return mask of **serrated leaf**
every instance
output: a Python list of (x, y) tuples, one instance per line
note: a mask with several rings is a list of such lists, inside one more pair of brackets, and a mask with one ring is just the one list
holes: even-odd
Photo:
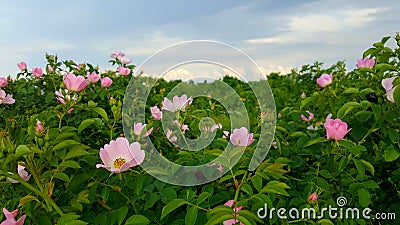
[(53, 177), (56, 178), (57, 178), (66, 182), (69, 182), (70, 180), (67, 174), (60, 172), (53, 174)]
[(386, 162), (390, 162), (394, 161), (400, 157), (400, 152), (393, 146), (392, 146), (388, 148), (384, 151), (384, 158)]
[(31, 201), (35, 201), (39, 202), (39, 200), (35, 197), (29, 194), (25, 196), (20, 199), (19, 203), (19, 207), (23, 206), (27, 203)]
[(65, 140), (59, 143), (55, 146), (54, 146), (53, 150), (55, 151), (66, 148), (72, 146), (77, 145), (81, 145), (81, 143), (75, 140), (69, 139), (71, 140)]
[(91, 154), (85, 150), (81, 149), (77, 148), (79, 149), (73, 149), (67, 153), (63, 160), (67, 160), (73, 158), (86, 155), (87, 155)]
[(371, 204), (371, 198), (370, 193), (365, 189), (363, 188), (358, 191), (359, 203), (360, 203), (362, 207), (366, 207)]
[(327, 139), (323, 137), (319, 137), (315, 139), (313, 139), (311, 140), (306, 143), (304, 147), (306, 147), (319, 143), (327, 141)]
[(207, 192), (202, 192), (199, 196), (196, 202), (197, 206), (198, 205), (203, 202), (209, 197), (211, 196), (211, 193)]
[(70, 160), (66, 160), (68, 161), (64, 161), (59, 164), (59, 167), (74, 168), (76, 169), (81, 168), (80, 166), (77, 162)]
[(186, 214), (185, 219), (185, 225), (194, 225), (196, 222), (198, 213), (198, 209), (196, 207), (190, 206), (189, 207), (189, 208)]
[(374, 174), (374, 170), (375, 172), (373, 165), (370, 163), (362, 159), (360, 159), (360, 161), (373, 176)]
[(28, 146), (24, 145), (20, 145), (16, 148), (15, 155), (16, 153), (16, 157), (18, 157), (28, 154), (32, 153), (32, 151)]
[(82, 121), (78, 128), (78, 134), (79, 134), (85, 129), (96, 122), (95, 121), (93, 118), (89, 118), (91, 119), (86, 119)]
[(96, 112), (101, 116), (107, 121), (108, 121), (108, 117), (106, 112), (103, 108), (99, 107), (96, 107), (91, 109)]
[(171, 201), (168, 204), (163, 207), (162, 212), (161, 219), (162, 219), (170, 213), (179, 207), (187, 203), (185, 200), (181, 199), (175, 199)]
[(285, 189), (291, 188), (288, 185), (282, 182), (276, 181), (269, 181), (266, 186), (259, 192), (262, 193), (274, 193), (286, 196), (289, 196)]
[(346, 103), (338, 110), (337, 115), (338, 118), (342, 118), (351, 111), (355, 108), (360, 107), (361, 109), (361, 105), (357, 102), (348, 102)]
[(150, 220), (146, 217), (142, 215), (134, 215), (130, 217), (129, 217), (125, 223), (125, 225), (146, 225), (150, 223)]

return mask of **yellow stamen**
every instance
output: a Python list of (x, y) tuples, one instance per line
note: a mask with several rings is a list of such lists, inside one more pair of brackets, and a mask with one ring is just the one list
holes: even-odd
[(120, 169), (122, 165), (124, 165), (126, 161), (125, 160), (124, 158), (120, 157), (116, 159), (115, 158), (113, 165), (114, 163), (114, 167), (117, 169)]

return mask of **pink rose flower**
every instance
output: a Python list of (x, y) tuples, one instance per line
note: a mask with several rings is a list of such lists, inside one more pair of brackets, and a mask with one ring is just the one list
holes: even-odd
[(120, 51), (114, 51), (111, 55), (110, 57), (116, 59), (119, 57), (122, 57), (126, 55), (122, 52)]
[[(237, 212), (243, 209), (243, 206), (237, 207), (236, 206), (235, 204), (234, 206), (234, 200), (230, 200), (223, 205), (231, 207), (233, 206), (234, 213), (235, 212)], [(244, 225), (244, 224), (236, 219), (230, 219), (225, 221), (224, 220), (223, 225), (232, 225), (236, 224), (240, 222), (240, 225)], [(235, 217), (239, 215), (237, 214), (233, 214)]]
[(230, 137), (230, 141), (233, 145), (238, 146), (247, 146), (251, 145), (254, 141), (253, 137), (253, 133), (249, 133), (247, 129), (248, 128), (242, 127), (239, 129), (234, 129)]
[(307, 110), (306, 112), (310, 115), (307, 117), (303, 114), (301, 114), (301, 119), (304, 121), (309, 122), (314, 118), (314, 114), (310, 112)]
[(317, 79), (317, 84), (322, 87), (324, 88), (325, 87), (332, 83), (333, 79), (333, 75), (331, 74), (323, 74), (318, 78)]
[[(18, 164), (17, 169), (18, 175), (25, 181), (29, 181), (29, 180), (31, 176), (31, 174), (30, 174), (26, 171), (24, 166)], [(18, 183), (20, 182), (14, 179), (10, 178), (9, 177), (9, 181), (12, 183)], [(12, 174), (11, 172), (10, 174)]]
[(16, 221), (15, 218), (16, 217), (18, 213), (18, 209), (14, 210), (15, 211), (10, 212), (5, 208), (3, 208), (3, 212), (6, 218), (0, 225), (23, 225), (24, 223), (25, 218), (26, 220), (26, 215), (24, 215), (21, 217)]
[[(133, 127), (134, 133), (135, 135), (140, 136), (141, 136), (143, 131), (147, 124), (139, 123), (134, 123), (134, 129)], [(141, 137), (146, 137), (150, 135), (153, 130), (153, 128), (151, 128)]]
[(311, 194), (310, 194), (307, 199), (309, 200), (307, 201), (313, 202), (317, 201), (318, 197), (316, 192), (315, 192)]
[(333, 139), (337, 141), (342, 140), (344, 137), (351, 129), (347, 129), (348, 127), (347, 123), (339, 119), (334, 119), (336, 120), (331, 119), (332, 115), (330, 113), (326, 119), (326, 123), (325, 121), (324, 126), (326, 129), (327, 138), (329, 139)]
[(156, 120), (161, 120), (162, 116), (162, 111), (156, 106), (152, 107), (150, 107), (151, 113), (155, 121)]
[(88, 82), (83, 76), (79, 75), (80, 76), (76, 76), (73, 74), (66, 74), (68, 75), (64, 75), (63, 80), (66, 87), (69, 91), (78, 92), (82, 91), (88, 84)]
[(6, 87), (8, 84), (8, 82), (6, 78), (2, 77), (0, 77), (0, 88)]
[(120, 66), (118, 69), (118, 71), (120, 74), (125, 76), (130, 74), (131, 70), (128, 68), (127, 68)]
[(164, 99), (162, 103), (162, 110), (166, 110), (168, 111), (175, 112), (180, 110), (184, 111), (186, 106), (190, 105), (191, 104), (193, 99), (190, 97), (189, 99), (186, 94), (184, 94), (180, 97), (179, 98), (176, 94), (171, 102), (169, 99), (165, 98)]
[(38, 78), (42, 77), (43, 73), (43, 70), (40, 68), (33, 68), (32, 70), (32, 74), (37, 78)]
[(131, 59), (127, 57), (123, 56), (119, 56), (118, 58), (117, 56), (117, 60), (123, 64), (127, 64), (131, 63)]
[(222, 137), (226, 139), (229, 137), (229, 132), (227, 131), (223, 131), (223, 136)]
[(373, 68), (375, 63), (375, 59), (365, 58), (363, 59), (358, 59), (357, 62), (356, 67), (359, 68)]
[(394, 96), (393, 97), (394, 92), (397, 87), (396, 85), (394, 88), (393, 83), (395, 79), (396, 81), (397, 77), (396, 75), (396, 77), (386, 78), (382, 80), (382, 85), (385, 89), (386, 90), (386, 94), (387, 98), (390, 102), (395, 103)]
[(111, 78), (107, 77), (105, 77), (101, 79), (101, 86), (104, 87), (110, 87), (113, 82)]
[(141, 148), (140, 144), (137, 141), (129, 145), (128, 139), (120, 137), (116, 139), (116, 141), (112, 140), (109, 144), (105, 144), (104, 147), (100, 149), (100, 157), (103, 163), (104, 164), (97, 164), (96, 167), (98, 168), (102, 167), (114, 173), (118, 173), (123, 172), (127, 170), (132, 167), (139, 165), (144, 161), (145, 153)]
[(91, 72), (87, 72), (87, 75), (89, 82), (94, 83), (98, 82), (99, 79), (100, 81), (100, 75), (95, 72), (89, 73)]
[(8, 94), (6, 94), (4, 90), (0, 90), (0, 104), (11, 104), (15, 103), (15, 99), (12, 98), (12, 95)]
[(40, 120), (37, 120), (37, 124), (35, 128), (35, 133), (37, 137), (43, 137), (44, 133), (45, 133), (45, 129), (43, 125)]
[(25, 62), (21, 62), (17, 64), (17, 65), (21, 71), (25, 71), (27, 68), (27, 64)]
[(50, 65), (48, 65), (47, 68), (48, 72), (54, 72), (54, 68)]
[(301, 98), (304, 99), (306, 98), (306, 94), (303, 92), (302, 91)]
[(171, 130), (167, 128), (166, 136), (170, 142), (176, 142), (177, 141), (177, 137), (175, 135), (171, 137), (172, 133), (172, 130)]

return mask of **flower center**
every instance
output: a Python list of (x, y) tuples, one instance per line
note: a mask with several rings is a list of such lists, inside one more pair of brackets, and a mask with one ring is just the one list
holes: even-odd
[(114, 167), (117, 169), (120, 169), (122, 165), (124, 165), (126, 161), (125, 160), (124, 158), (120, 157), (116, 159), (115, 158), (113, 165), (114, 163)]
[(4, 98), (2, 97), (0, 97), (0, 101), (4, 100)]

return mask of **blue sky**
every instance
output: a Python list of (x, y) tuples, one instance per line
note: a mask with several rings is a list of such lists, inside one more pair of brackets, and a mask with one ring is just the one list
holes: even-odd
[(16, 64), (22, 61), (27, 62), (29, 68), (45, 66), (45, 53), (57, 54), (60, 60), (72, 59), (78, 63), (88, 62), (106, 69), (112, 68), (108, 62), (110, 53), (115, 50), (123, 50), (132, 60), (133, 64), (138, 65), (155, 52), (170, 45), (185, 41), (197, 39), (208, 39), (223, 42), (238, 48), (248, 54), (266, 72), (276, 71), (285, 73), (304, 64), (322, 61), (328, 66), (340, 60), (345, 60), (349, 69), (353, 69), (357, 59), (361, 57), (362, 52), (384, 36), (394, 36), (399, 27), (400, 15), (400, 4), (395, 0), (376, 1), (372, 0), (355, 1), (335, 0), (304, 0), (296, 1), (282, 0), (276, 1), (260, 0), (238, 1), (240, 0), (220, 1), (205, 0), (201, 1), (128, 1), (96, 1), (92, 0), (82, 1), (24, 1), (18, 0), (12, 1), (0, 0), (0, 76), (15, 75), (18, 71)]

